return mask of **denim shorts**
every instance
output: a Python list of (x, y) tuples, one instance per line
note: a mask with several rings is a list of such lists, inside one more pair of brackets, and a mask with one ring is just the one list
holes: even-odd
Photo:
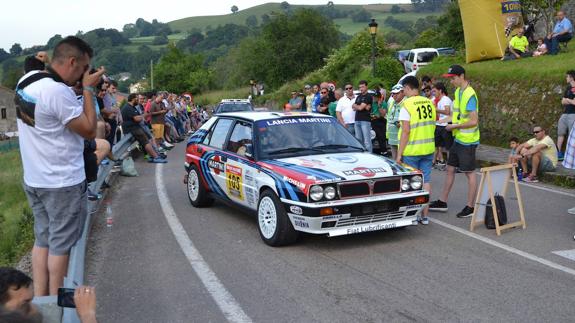
[(69, 254), (70, 250), (81, 236), (82, 232), (87, 216), (87, 184), (85, 181), (79, 184), (67, 187), (59, 188), (37, 188), (28, 186), (24, 183), (24, 189), (34, 216), (34, 223), (35, 245), (42, 248), (48, 248), (51, 255), (61, 256)]
[(430, 183), (431, 179), (431, 175), (433, 164), (433, 153), (428, 155), (416, 156), (403, 156), (402, 160), (406, 164), (414, 168), (422, 171), (424, 179), (424, 183)]

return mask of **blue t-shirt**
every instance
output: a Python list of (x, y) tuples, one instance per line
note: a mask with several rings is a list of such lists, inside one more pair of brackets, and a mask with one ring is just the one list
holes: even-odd
[(571, 34), (573, 34), (573, 26), (569, 19), (565, 17), (561, 21), (557, 22), (555, 26), (554, 25), (553, 33), (560, 33), (566, 30)]
[(312, 101), (312, 112), (314, 112), (314, 113), (318, 111), (317, 109), (319, 105), (321, 100), (321, 96), (319, 92), (317, 92)]

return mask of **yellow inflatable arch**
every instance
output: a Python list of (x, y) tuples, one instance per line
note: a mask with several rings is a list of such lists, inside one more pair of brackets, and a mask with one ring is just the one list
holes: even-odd
[(515, 30), (523, 27), (520, 1), (492, 0), (459, 0), (460, 10), (463, 24), (466, 50), (466, 59), (467, 63), (484, 60), (503, 57), (505, 53), (509, 39), (515, 34)]

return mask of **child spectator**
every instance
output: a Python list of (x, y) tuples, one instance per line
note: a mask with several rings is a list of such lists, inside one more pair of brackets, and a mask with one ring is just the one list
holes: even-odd
[(508, 162), (509, 164), (513, 164), (516, 162), (515, 158), (517, 154), (517, 148), (519, 144), (519, 139), (516, 137), (511, 137), (509, 141), (509, 146), (511, 149), (511, 151), (508, 157)]
[(547, 54), (548, 50), (546, 45), (544, 42), (543, 38), (539, 38), (541, 39), (538, 39), (538, 44), (537, 49), (533, 52), (533, 56), (536, 57), (541, 56)]

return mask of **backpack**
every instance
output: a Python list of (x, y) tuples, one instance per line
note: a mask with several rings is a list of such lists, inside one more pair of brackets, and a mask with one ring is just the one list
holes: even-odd
[[(507, 224), (507, 217), (505, 204), (503, 196), (496, 194), (494, 197), (499, 223), (500, 226)], [(496, 229), (491, 199), (489, 198), (486, 204), (485, 211), (485, 220), (484, 222), (487, 229)]]
[(32, 75), (25, 79), (17, 85), (16, 92), (14, 100), (16, 107), (17, 117), (21, 120), (27, 125), (33, 127), (35, 126), (35, 108), (36, 104), (28, 99), (23, 92), (24, 88), (33, 83), (44, 78), (54, 78), (51, 73), (40, 72)]

